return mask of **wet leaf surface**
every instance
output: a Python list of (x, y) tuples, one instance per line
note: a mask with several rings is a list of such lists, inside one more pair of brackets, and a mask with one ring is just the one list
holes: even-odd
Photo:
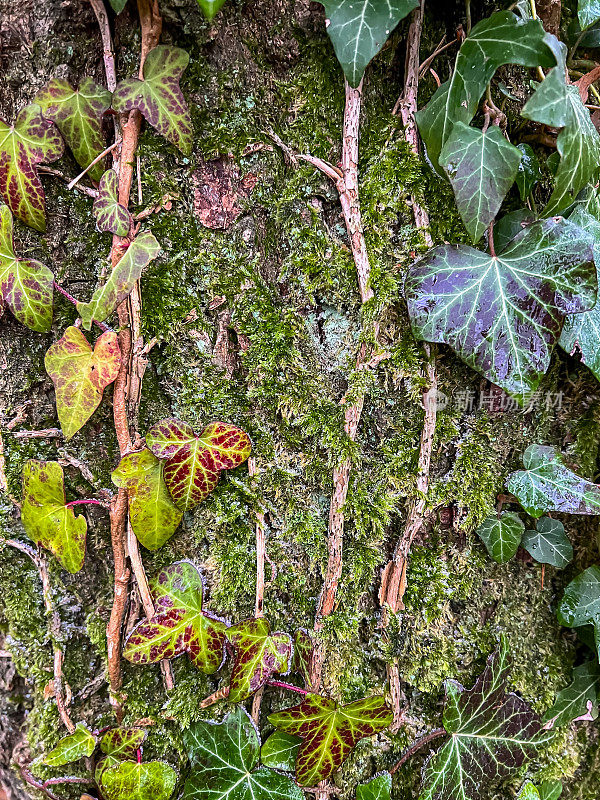
[(591, 660), (573, 669), (572, 682), (557, 694), (554, 704), (544, 715), (544, 722), (554, 727), (560, 727), (568, 724), (577, 718), (587, 714), (591, 709), (591, 714), (594, 719), (598, 716), (598, 702), (600, 698), (600, 667), (597, 660)]
[(564, 568), (573, 559), (573, 548), (565, 533), (564, 527), (560, 521), (543, 516), (536, 524), (536, 530), (528, 530), (524, 532), (521, 542), (522, 547), (538, 562), (560, 568)]
[(596, 648), (600, 660), (600, 567), (593, 565), (575, 577), (566, 588), (558, 610), (558, 619), (561, 624), (571, 627), (578, 627), (590, 624), (593, 625)]
[(299, 737), (293, 736), (276, 731), (268, 737), (261, 747), (261, 763), (265, 766), (274, 769), (290, 772), (294, 772), (296, 760), (302, 741)]
[(519, 516), (512, 512), (503, 512), (499, 515), (493, 514), (486, 518), (476, 531), (484, 543), (491, 557), (498, 563), (504, 563), (513, 558), (519, 546), (525, 527)]

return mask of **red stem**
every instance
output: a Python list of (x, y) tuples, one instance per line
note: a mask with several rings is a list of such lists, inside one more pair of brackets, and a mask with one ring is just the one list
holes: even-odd
[(272, 680), (267, 682), (269, 686), (274, 687), (285, 689), (291, 691), (304, 695), (308, 695), (309, 691), (293, 685), (284, 682)]
[[(77, 307), (78, 300), (68, 292), (55, 281), (53, 281), (54, 289), (58, 291), (62, 296), (76, 307)], [(103, 332), (107, 332), (111, 330), (106, 324), (93, 320), (94, 324)]]
[(72, 501), (64, 505), (66, 508), (70, 508), (74, 506), (81, 505), (95, 505), (103, 507), (106, 507), (106, 504), (98, 500), (92, 499), (81, 499), (79, 500)]
[(439, 728), (431, 732), (415, 742), (404, 754), (400, 759), (389, 771), (392, 775), (411, 757), (426, 744), (444, 735), (448, 732), (443, 728)]
[(140, 748), (138, 748), (136, 752), (137, 763), (140, 764), (141, 764), (142, 760), (142, 752)]

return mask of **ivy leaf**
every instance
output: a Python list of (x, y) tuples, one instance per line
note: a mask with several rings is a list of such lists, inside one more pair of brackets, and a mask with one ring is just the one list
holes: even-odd
[(43, 187), (37, 173), (37, 165), (41, 163), (51, 163), (62, 156), (64, 148), (64, 143), (58, 131), (52, 123), (42, 117), (41, 110), (38, 105), (32, 104), (25, 107), (18, 115), (13, 126), (0, 119), (0, 194), (15, 216), (29, 226), (44, 233), (46, 227), (45, 214), (45, 197)]
[(198, 0), (198, 3), (204, 14), (209, 21), (213, 19), (224, 4), (226, 0)]
[(498, 212), (505, 197), (515, 180), (522, 155), (520, 151), (506, 140), (499, 127), (492, 125), (484, 132), (457, 121), (440, 153), (440, 164), (446, 172), (453, 189), (459, 213), (473, 242), (477, 242)]
[(187, 155), (191, 152), (193, 141), (192, 137), (193, 133), (190, 113), (179, 85), (179, 79), (189, 63), (189, 54), (181, 48), (163, 45), (159, 45), (148, 53), (143, 69), (144, 80), (133, 77), (120, 82), (117, 86), (112, 99), (113, 108), (118, 114), (137, 109), (158, 132)]
[(358, 742), (387, 728), (393, 719), (393, 714), (383, 697), (375, 696), (357, 701), (341, 707), (334, 700), (315, 694), (308, 694), (302, 703), (282, 711), (269, 715), (268, 720), (279, 731), (300, 737), (303, 741), (296, 763), (296, 779), (301, 786), (312, 786), (330, 777), (332, 773), (340, 767)]
[(599, 659), (600, 659), (600, 567), (594, 565), (578, 575), (570, 582), (566, 588), (557, 614), (559, 622), (563, 625), (570, 627), (577, 627), (590, 624), (594, 626), (594, 636)]
[(538, 160), (532, 148), (527, 143), (521, 143), (516, 146), (521, 152), (522, 156), (517, 173), (516, 182), (522, 201), (525, 201), (535, 186), (542, 178), (542, 174)]
[(597, 284), (590, 236), (566, 219), (552, 218), (534, 224), (523, 230), (499, 256), (494, 257), (464, 245), (435, 247), (412, 266), (405, 283), (409, 314), (416, 339), (449, 344), (467, 364), (513, 395), (521, 396), (535, 390), (549, 366), (552, 349), (560, 334), (565, 314), (588, 310), (595, 302)]
[(152, 427), (146, 437), (147, 446), (158, 458), (165, 459), (164, 477), (171, 496), (180, 509), (188, 509), (198, 504), (210, 494), (217, 484), (222, 470), (237, 467), (247, 459), (251, 451), (251, 442), (246, 433), (236, 427), (220, 422), (211, 422), (198, 437), (189, 425), (177, 419), (169, 418), (159, 422)]
[(554, 67), (556, 60), (546, 41), (546, 35), (539, 20), (522, 20), (510, 11), (499, 11), (475, 25), (459, 50), (451, 78), (438, 89), (425, 109), (417, 112), (417, 122), (427, 150), (427, 154), (436, 170), (441, 149), (448, 139), (455, 123), (460, 122), (467, 124), (472, 120), (487, 85), (499, 67), (506, 64), (515, 64), (527, 67), (543, 66)]
[(598, 702), (600, 698), (600, 667), (597, 661), (591, 660), (573, 669), (573, 676), (571, 684), (557, 694), (554, 704), (544, 715), (544, 719), (548, 727), (559, 727), (566, 725), (587, 712), (591, 703), (592, 716), (596, 719), (598, 712)]
[(160, 251), (160, 246), (151, 232), (143, 232), (135, 238), (111, 272), (106, 283), (95, 291), (91, 301), (86, 303), (78, 302), (77, 307), (84, 329), (90, 330), (94, 320), (100, 322), (105, 320), (130, 293), (148, 263), (157, 257)]
[(314, 655), (314, 643), (309, 633), (304, 629), (298, 629), (295, 634), (294, 639), (294, 652), (292, 662), (292, 671), (300, 674), (308, 687), (311, 676), (312, 666)]
[(96, 746), (96, 738), (83, 723), (78, 723), (76, 727), (75, 732), (61, 739), (55, 748), (48, 753), (42, 760), (44, 764), (53, 767), (59, 767), (78, 760), (82, 758), (91, 756)]
[[(44, 118), (55, 123), (81, 168), (87, 168), (91, 162), (104, 151), (106, 147), (102, 131), (102, 117), (111, 106), (111, 93), (97, 84), (90, 78), (84, 78), (78, 90), (74, 90), (67, 81), (54, 78), (35, 96), (35, 102), (41, 107)], [(104, 168), (100, 162), (93, 166), (88, 173), (92, 180), (99, 181)]]
[(561, 781), (556, 779), (542, 782), (539, 789), (540, 800), (557, 800), (561, 796), (563, 787)]
[(169, 800), (173, 793), (177, 782), (177, 774), (170, 765), (159, 761), (153, 761), (145, 763), (138, 763), (134, 761), (122, 761), (112, 766), (108, 766), (103, 769), (99, 777), (99, 787), (106, 800)]
[(392, 777), (389, 772), (383, 772), (364, 784), (358, 785), (356, 789), (356, 800), (390, 800), (391, 795)]
[(446, 681), (446, 705), (443, 717), (443, 726), (451, 737), (426, 763), (424, 770), (424, 786), (419, 800), (483, 800), (491, 794), (495, 783), (500, 781), (524, 763), (525, 759), (532, 756), (540, 746), (549, 741), (551, 735), (544, 731), (540, 719), (520, 697), (506, 692), (509, 663), (507, 646), (503, 640), (499, 649), (489, 658), (485, 670), (469, 691), (455, 681)]
[(299, 737), (293, 736), (276, 731), (264, 742), (261, 748), (260, 755), (261, 762), (265, 767), (290, 772), (294, 772), (296, 760), (302, 741)]
[(510, 560), (515, 554), (519, 546), (525, 527), (519, 516), (512, 512), (503, 512), (499, 516), (495, 514), (490, 515), (485, 519), (476, 532), (484, 543), (491, 557), (498, 563), (504, 563)]
[[(99, 764), (100, 771), (107, 767), (113, 766), (123, 760), (137, 760), (137, 752), (141, 747), (147, 736), (147, 730), (140, 728), (114, 728), (103, 735), (100, 741), (100, 747), (102, 752), (106, 756)], [(96, 771), (96, 779), (98, 782), (100, 773)]]
[(117, 15), (121, 13), (124, 9), (127, 3), (127, 0), (109, 0), (111, 6), (113, 10)]
[(13, 217), (8, 206), (0, 204), (0, 290), (2, 299), (18, 321), (37, 332), (47, 332), (51, 328), (53, 312), (53, 273), (38, 261), (17, 258), (14, 251), (13, 238)]
[(75, 515), (73, 508), (65, 506), (64, 477), (62, 468), (58, 462), (47, 462), (30, 459), (25, 463), (22, 476), (23, 484), (23, 503), (21, 511), (21, 517), (27, 535), (41, 547), (50, 550), (65, 569), (72, 573), (76, 573), (82, 568), (85, 555), (87, 525), (84, 517)]
[(184, 741), (190, 757), (192, 771), (184, 787), (183, 800), (258, 800), (265, 797), (274, 800), (303, 800), (303, 794), (290, 777), (264, 767), (258, 767), (260, 740), (253, 722), (241, 706), (224, 718), (222, 722), (200, 721), (193, 724), (184, 733)]
[(150, 620), (143, 620), (134, 627), (126, 640), (123, 656), (132, 663), (142, 664), (155, 663), (166, 658), (170, 659), (185, 652), (196, 667), (206, 674), (215, 673), (223, 663), (226, 623), (203, 610), (203, 581), (197, 567), (188, 561), (180, 561), (172, 564), (160, 572), (153, 587), (155, 614)]
[(577, 12), (579, 23), (582, 29), (588, 28), (600, 19), (600, 4), (599, 0), (578, 0), (578, 7)]
[(102, 399), (103, 390), (116, 379), (119, 371), (121, 355), (116, 332), (111, 331), (105, 332), (97, 340), (93, 350), (81, 330), (71, 325), (59, 340), (50, 347), (45, 356), (45, 367), (55, 386), (57, 410), (62, 430), (66, 438), (70, 439), (89, 419), (98, 407)]
[(536, 222), (536, 218), (528, 208), (517, 209), (501, 217), (495, 224), (493, 230), (493, 237), (497, 253), (502, 254), (515, 237), (527, 227)]
[(274, 673), (288, 674), (292, 650), (292, 642), (290, 636), (284, 633), (271, 633), (269, 623), (263, 618), (254, 618), (245, 620), (230, 627), (227, 632), (227, 637), (237, 651), (230, 681), (229, 702), (240, 703), (265, 685)]
[(381, 49), (392, 31), (402, 19), (418, 6), (418, 0), (387, 0), (383, 3), (378, 0), (321, 0), (327, 17), (327, 32), (332, 42), (338, 60), (350, 85), (354, 87), (358, 86), (368, 64)]
[(102, 232), (109, 232), (122, 237), (126, 236), (129, 231), (132, 220), (131, 214), (127, 208), (118, 202), (118, 176), (114, 169), (108, 169), (101, 177), (98, 189), (98, 195), (93, 204), (93, 210), (98, 230)]
[(156, 550), (166, 543), (176, 530), (182, 518), (182, 514), (173, 503), (165, 484), (163, 474), (163, 463), (152, 454), (147, 448), (139, 452), (130, 453), (123, 457), (111, 476), (113, 483), (117, 486), (127, 489), (129, 500), (129, 515), (133, 531), (143, 546), (150, 550)]
[(538, 562), (559, 568), (563, 568), (573, 559), (573, 548), (564, 531), (564, 527), (560, 521), (547, 517), (543, 517), (536, 522), (536, 530), (528, 530), (524, 532), (520, 545)]
[(547, 512), (555, 511), (573, 514), (600, 514), (600, 487), (580, 477), (565, 465), (562, 455), (555, 447), (533, 444), (528, 447), (523, 456), (524, 470), (510, 473), (506, 485), (509, 491), (516, 496), (524, 510), (534, 518), (538, 518)]

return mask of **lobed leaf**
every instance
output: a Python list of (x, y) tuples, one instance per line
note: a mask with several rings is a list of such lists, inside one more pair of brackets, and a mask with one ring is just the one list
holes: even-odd
[(101, 177), (98, 189), (98, 195), (93, 204), (93, 210), (98, 230), (102, 232), (109, 232), (124, 238), (128, 233), (133, 220), (128, 209), (118, 202), (118, 177), (115, 170), (109, 168)]
[(559, 622), (563, 625), (571, 627), (577, 627), (589, 624), (593, 625), (595, 642), (599, 660), (600, 658), (600, 567), (594, 565), (578, 575), (570, 582), (566, 588), (557, 614)]
[(557, 694), (554, 704), (544, 715), (544, 722), (551, 728), (566, 725), (587, 713), (591, 710), (591, 716), (595, 719), (598, 714), (598, 705), (600, 698), (600, 666), (596, 660), (591, 660), (573, 669), (573, 676), (571, 684)]
[(267, 738), (261, 747), (260, 755), (261, 763), (265, 766), (274, 769), (290, 772), (294, 772), (296, 760), (302, 741), (299, 737), (298, 737), (276, 731)]
[(230, 681), (229, 702), (240, 703), (260, 689), (275, 673), (288, 674), (292, 652), (292, 642), (290, 636), (284, 633), (271, 633), (269, 623), (263, 618), (252, 618), (233, 625), (227, 630), (227, 637), (235, 649), (236, 653)]
[(209, 21), (213, 19), (217, 13), (227, 0), (198, 0), (199, 5), (206, 17)]
[(479, 527), (476, 532), (484, 543), (491, 557), (498, 563), (504, 563), (510, 560), (517, 552), (525, 527), (519, 516), (512, 512), (504, 512), (500, 515), (494, 514), (488, 516)]
[(388, 772), (384, 772), (372, 778), (369, 782), (357, 786), (356, 791), (356, 800), (391, 800), (392, 775)]
[(493, 236), (496, 252), (502, 254), (515, 237), (527, 227), (537, 221), (535, 216), (527, 207), (521, 209), (517, 209), (502, 216), (495, 224), (493, 230)]
[(134, 761), (122, 761), (112, 766), (108, 766), (103, 769), (99, 777), (99, 785), (105, 800), (169, 800), (173, 793), (177, 782), (177, 774), (170, 765), (159, 761), (153, 761), (145, 763), (138, 763)]
[(564, 527), (560, 521), (547, 517), (543, 517), (536, 522), (536, 530), (528, 530), (524, 532), (520, 545), (538, 562), (560, 568), (564, 568), (573, 559), (573, 548), (564, 531)]
[(147, 730), (140, 728), (122, 728), (118, 727), (110, 730), (101, 737), (100, 744), (101, 750), (105, 757), (96, 764), (95, 774), (96, 784), (100, 782), (101, 773), (105, 768), (113, 766), (124, 760), (137, 761), (138, 751), (147, 737)]
[(63, 766), (67, 764), (92, 755), (96, 745), (96, 738), (83, 723), (78, 723), (74, 732), (60, 740), (56, 747), (51, 750), (42, 760), (44, 764), (53, 767)]

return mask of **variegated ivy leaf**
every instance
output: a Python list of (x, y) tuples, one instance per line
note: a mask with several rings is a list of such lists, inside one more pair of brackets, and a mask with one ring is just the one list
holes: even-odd
[(246, 433), (234, 426), (219, 422), (211, 422), (198, 437), (189, 425), (177, 419), (165, 419), (154, 425), (147, 434), (146, 441), (149, 448), (158, 458), (166, 460), (164, 471), (165, 480), (170, 493), (178, 507), (185, 510), (195, 506), (207, 497), (217, 484), (222, 470), (237, 467), (249, 457), (251, 450), (251, 442)]
[(389, 726), (393, 718), (392, 712), (382, 696), (374, 696), (340, 707), (334, 700), (315, 694), (308, 694), (302, 703), (282, 711), (269, 715), (268, 720), (278, 731), (300, 737), (303, 741), (296, 762), (296, 778), (300, 785), (309, 787), (329, 778), (333, 772), (339, 768), (360, 740), (380, 732)]
[(99, 783), (101, 773), (105, 768), (113, 766), (124, 760), (137, 761), (137, 754), (147, 736), (147, 730), (140, 728), (114, 728), (105, 733), (100, 740), (100, 748), (105, 757), (98, 763), (95, 772), (96, 783)]
[(52, 122), (43, 118), (40, 107), (34, 103), (21, 110), (13, 126), (0, 119), (0, 194), (15, 216), (29, 226), (43, 232), (46, 228), (44, 191), (37, 172), (37, 165), (41, 163), (51, 163), (62, 156), (64, 148), (63, 140)]
[(208, 20), (212, 20), (227, 0), (198, 0), (199, 5), (204, 13)]
[(83, 567), (87, 529), (86, 519), (82, 516), (76, 516), (73, 509), (65, 506), (64, 477), (62, 468), (58, 462), (46, 462), (35, 460), (28, 460), (24, 465), (22, 477), (23, 483), (23, 502), (21, 512), (21, 518), (27, 535), (40, 546), (51, 551), (64, 568), (74, 574)]
[(298, 629), (295, 634), (294, 639), (294, 653), (292, 663), (292, 671), (300, 674), (307, 686), (310, 684), (311, 674), (314, 655), (314, 643), (309, 633), (304, 629)]
[(563, 625), (571, 627), (578, 627), (591, 624), (594, 628), (594, 636), (599, 660), (600, 658), (600, 567), (594, 565), (578, 575), (570, 582), (566, 588), (557, 614), (559, 622)]
[(115, 170), (109, 168), (101, 177), (98, 189), (98, 195), (93, 205), (93, 211), (96, 221), (97, 228), (102, 232), (109, 232), (122, 237), (126, 236), (129, 231), (132, 222), (132, 218), (128, 209), (118, 202), (118, 177)]
[(77, 310), (81, 317), (83, 326), (86, 330), (90, 330), (94, 320), (98, 322), (104, 321), (131, 292), (136, 282), (149, 262), (157, 257), (160, 251), (160, 246), (151, 232), (143, 232), (135, 238), (111, 272), (105, 284), (96, 290), (90, 302), (77, 302)]
[(467, 246), (442, 245), (434, 248), (412, 266), (405, 283), (408, 309), (416, 339), (449, 344), (467, 364), (519, 399), (535, 390), (549, 366), (551, 353), (560, 334), (565, 314), (586, 311), (596, 303), (597, 281), (590, 235), (569, 221), (559, 217), (538, 222), (524, 229), (499, 256), (491, 256)]
[[(102, 132), (102, 117), (111, 105), (111, 93), (97, 84), (90, 78), (84, 78), (77, 91), (66, 81), (54, 78), (35, 96), (35, 102), (41, 107), (44, 118), (50, 120), (56, 124), (78, 163), (82, 168), (86, 168), (92, 161), (104, 151), (106, 146)], [(87, 172), (92, 180), (99, 181), (103, 172), (103, 166), (99, 161)]]
[(368, 782), (357, 786), (356, 791), (356, 800), (390, 800), (392, 783), (392, 776), (388, 771), (376, 776)]
[(90, 419), (102, 400), (103, 390), (116, 379), (119, 371), (121, 355), (116, 332), (110, 331), (103, 333), (92, 348), (79, 328), (70, 326), (59, 340), (48, 349), (45, 358), (45, 367), (55, 386), (57, 411), (63, 433), (68, 440)]
[(600, 667), (597, 660), (591, 660), (573, 669), (573, 675), (571, 684), (558, 692), (554, 704), (544, 715), (544, 721), (548, 727), (560, 727), (588, 714), (594, 719), (598, 716), (598, 702), (600, 698)]
[(181, 561), (172, 564), (160, 572), (153, 586), (153, 596), (155, 604), (155, 615), (149, 620), (143, 620), (131, 631), (125, 644), (123, 655), (130, 662), (140, 664), (155, 663), (165, 658), (172, 658), (185, 652), (197, 668), (207, 674), (215, 673), (223, 663), (224, 655), (226, 623), (203, 610), (203, 581), (198, 569), (191, 562)]
[(503, 512), (499, 515), (493, 513), (484, 520), (476, 532), (480, 536), (492, 558), (499, 563), (504, 563), (510, 560), (515, 554), (519, 546), (525, 527), (519, 516), (512, 512)]
[(293, 772), (295, 768), (296, 759), (303, 740), (298, 737), (276, 731), (262, 744), (260, 755), (261, 762), (264, 766), (282, 771)]
[(534, 518), (538, 518), (547, 512), (555, 511), (573, 514), (600, 515), (600, 486), (582, 478), (565, 465), (562, 455), (556, 447), (532, 444), (526, 450), (523, 456), (524, 469), (510, 474), (506, 483), (509, 492), (516, 496), (524, 510)]
[(327, 19), (327, 32), (333, 44), (339, 62), (350, 85), (354, 87), (358, 86), (368, 64), (381, 49), (397, 24), (419, 5), (417, 0), (350, 0), (320, 0), (324, 6)]
[(292, 648), (292, 642), (290, 636), (284, 633), (271, 633), (269, 623), (263, 618), (245, 620), (230, 627), (227, 632), (227, 637), (236, 650), (236, 654), (230, 681), (229, 702), (240, 703), (259, 689), (271, 678), (274, 673), (287, 674), (289, 670)]
[(121, 113), (137, 109), (154, 128), (183, 152), (187, 154), (191, 152), (193, 141), (192, 137), (193, 133), (190, 113), (179, 85), (179, 79), (189, 63), (189, 54), (180, 48), (163, 45), (159, 45), (149, 52), (144, 64), (143, 71), (144, 79), (130, 78), (119, 83), (113, 95), (112, 104), (115, 111)]
[(577, 13), (579, 22), (581, 29), (585, 29), (597, 22), (600, 18), (600, 4), (599, 0), (578, 0)]
[(164, 481), (163, 472), (163, 463), (152, 454), (147, 448), (139, 452), (130, 453), (124, 456), (111, 476), (114, 484), (127, 489), (129, 500), (129, 515), (133, 531), (143, 546), (150, 550), (155, 550), (162, 546), (174, 533), (182, 519), (182, 514), (173, 503)]
[(455, 681), (446, 681), (446, 705), (443, 717), (443, 726), (451, 738), (425, 763), (424, 780), (420, 800), (483, 800), (491, 795), (496, 784), (519, 767), (552, 737), (544, 730), (540, 719), (520, 697), (506, 692), (509, 663), (508, 651), (505, 642), (489, 659), (485, 670), (469, 691)]
[(38, 261), (17, 258), (14, 251), (13, 238), (13, 217), (8, 206), (0, 204), (0, 291), (2, 300), (18, 321), (37, 332), (46, 332), (51, 328), (53, 312), (53, 273)]
[(536, 530), (528, 530), (524, 532), (521, 541), (521, 545), (537, 562), (563, 569), (573, 558), (573, 548), (565, 533), (564, 527), (560, 521), (543, 516), (536, 524)]
[(258, 767), (260, 741), (255, 725), (241, 706), (226, 716), (222, 722), (200, 721), (192, 724), (184, 734), (184, 740), (191, 762), (191, 773), (184, 787), (183, 800), (264, 800), (303, 800), (303, 794), (290, 777), (264, 767)]
[(107, 766), (101, 773), (99, 777), (99, 787), (105, 800), (169, 800), (173, 793), (177, 782), (177, 774), (173, 768), (164, 762), (154, 761), (143, 763), (138, 763), (134, 761), (122, 761), (112, 766)]
[(48, 753), (43, 759), (43, 763), (49, 766), (56, 767), (65, 765), (78, 760), (82, 758), (91, 756), (96, 746), (96, 738), (83, 723), (78, 723), (75, 732), (61, 739), (55, 748)]

